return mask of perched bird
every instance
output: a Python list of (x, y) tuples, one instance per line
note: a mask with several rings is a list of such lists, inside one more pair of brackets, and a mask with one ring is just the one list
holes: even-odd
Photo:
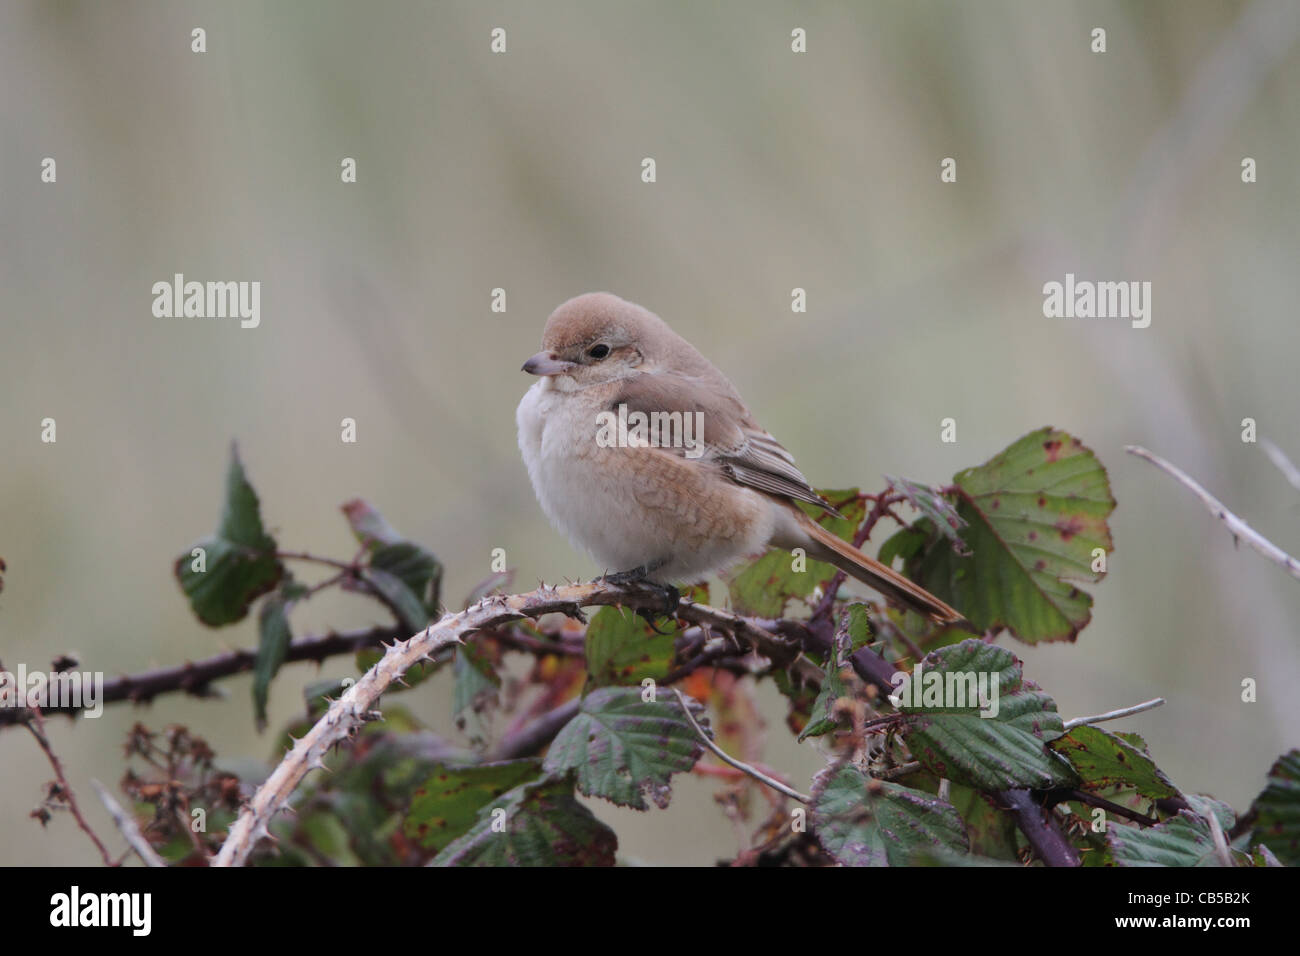
[(960, 622), (961, 614), (902, 575), (823, 528), (794, 503), (807, 502), (835, 512), (811, 487), (789, 453), (758, 423), (728, 378), (654, 313), (609, 293), (590, 293), (564, 302), (548, 317), (540, 350), (521, 369), (539, 377), (517, 408), (518, 442), (536, 495), (551, 523), (608, 568), (663, 585), (698, 581), (768, 547), (805, 550), (808, 557), (830, 563), (883, 594), (937, 622)]

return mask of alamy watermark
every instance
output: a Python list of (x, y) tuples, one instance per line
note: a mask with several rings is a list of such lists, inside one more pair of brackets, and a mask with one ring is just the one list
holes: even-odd
[(80, 711), (83, 717), (98, 718), (103, 712), (104, 672), (46, 672), (38, 671), (28, 672), (24, 664), (19, 664), (16, 673), (0, 669), (0, 708), (32, 708)]
[(890, 677), (895, 690), (887, 699), (896, 707), (917, 710), (958, 710), (979, 708), (981, 718), (996, 719), (1000, 709), (1000, 676), (997, 672), (975, 671), (948, 671), (926, 670), (923, 662), (918, 662), (911, 674), (899, 670)]
[(160, 281), (153, 284), (151, 291), (154, 296), (152, 312), (156, 318), (214, 318), (239, 317), (241, 328), (257, 328), (260, 323), (260, 281), (185, 281), (183, 273), (176, 273), (171, 282)]
[(51, 896), (49, 922), (52, 927), (61, 928), (93, 927), (98, 928), (128, 927), (135, 937), (150, 936), (152, 897), (150, 892), (81, 892), (79, 885), (72, 885), (68, 893), (57, 893)]
[(602, 411), (597, 416), (596, 442), (599, 447), (663, 447), (682, 448), (687, 458), (694, 459), (704, 454), (703, 425), (703, 411), (685, 412), (656, 412), (628, 411), (626, 403), (620, 403), (616, 411)]
[(1151, 281), (1094, 282), (1089, 280), (1076, 280), (1074, 273), (1066, 273), (1065, 282), (1049, 281), (1043, 285), (1043, 315), (1049, 318), (1118, 318), (1129, 319), (1133, 328), (1144, 329), (1151, 324)]

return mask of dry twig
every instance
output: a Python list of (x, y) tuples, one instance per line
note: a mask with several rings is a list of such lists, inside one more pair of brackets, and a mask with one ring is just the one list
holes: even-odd
[(1282, 567), (1295, 577), (1300, 579), (1300, 561), (1286, 553), (1252, 528), (1188, 475), (1172, 464), (1140, 446), (1127, 446), (1126, 451), (1151, 463), (1165, 472), (1182, 484), (1198, 497), (1212, 514), (1224, 522), (1236, 542), (1243, 541), (1270, 560)]

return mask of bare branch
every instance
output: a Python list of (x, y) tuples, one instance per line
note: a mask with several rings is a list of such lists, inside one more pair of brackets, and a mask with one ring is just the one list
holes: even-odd
[(1139, 704), (1093, 716), (1075, 718), (1063, 723), (1064, 731), (1069, 731), (1075, 727), (1083, 725), (1088, 725), (1121, 718), (1154, 709), (1167, 703), (1164, 698), (1156, 698)]
[(1270, 560), (1282, 567), (1295, 577), (1300, 579), (1300, 561), (1289, 555), (1265, 538), (1232, 512), (1192, 478), (1175, 466), (1140, 446), (1127, 446), (1126, 451), (1153, 464), (1181, 483), (1196, 495), (1213, 515), (1223, 521), (1236, 541), (1244, 540), (1247, 544)]
[[(199, 660), (105, 680), (99, 703), (110, 704), (125, 702), (146, 703), (161, 695), (180, 692), (199, 697), (221, 696), (211, 684), (221, 679), (253, 670), (257, 649), (238, 649)], [(330, 657), (344, 655), (398, 641), (408, 635), (398, 626), (378, 626), (348, 631), (306, 636), (290, 642), (285, 662), (312, 661), (320, 663)], [(779, 622), (743, 618), (723, 610), (684, 602), (676, 614), (681, 618), (731, 632), (783, 662), (798, 654), (799, 647), (772, 632)], [(583, 656), (583, 638), (553, 642), (542, 641), (518, 629), (501, 629), (490, 635), (510, 648), (526, 653)], [(32, 712), (27, 708), (0, 708), (0, 728), (27, 723)], [(43, 713), (75, 716), (82, 708), (67, 706), (45, 706)], [(725, 663), (726, 658), (711, 655), (709, 659), (695, 664)], [(802, 669), (805, 662), (795, 662)]]
[(1081, 862), (1078, 852), (1068, 841), (1051, 811), (1040, 804), (1032, 791), (1020, 789), (1001, 791), (997, 796), (1016, 816), (1018, 826), (1042, 861), (1048, 866), (1059, 867), (1079, 867)]
[(125, 811), (106, 788), (98, 780), (92, 779), (91, 783), (100, 799), (129, 845), (145, 864), (150, 867), (166, 867), (167, 865), (143, 836), (134, 818)]
[(103, 843), (85, 819), (76, 800), (75, 794), (65, 776), (61, 762), (53, 750), (45, 731), (44, 719), (40, 709), (35, 707), (25, 711), (29, 716), (25, 725), (36, 740), (50, 763), (55, 773), (59, 799), (66, 803), (68, 808), (79, 827), (94, 844), (105, 864), (111, 867), (116, 865)]
[(502, 740), (493, 753), (492, 759), (498, 761), (512, 760), (536, 755), (550, 743), (564, 726), (577, 716), (581, 705), (581, 698), (575, 698), (554, 708), (516, 732), (508, 735)]
[[(196, 696), (216, 696), (209, 685), (215, 680), (252, 670), (257, 654), (256, 649), (243, 649), (223, 653), (198, 661), (105, 680), (100, 703), (106, 704), (124, 701), (146, 702), (161, 694), (183, 692)], [(401, 630), (390, 627), (373, 627), (359, 630), (300, 638), (290, 644), (286, 654), (286, 662), (306, 660), (322, 661), (331, 656), (379, 646), (383, 640), (394, 641), (404, 636)], [(32, 711), (25, 708), (0, 708), (0, 727), (26, 722)], [(43, 708), (45, 715), (54, 713), (77, 714), (78, 708), (47, 707)]]
[(743, 617), (721, 609), (683, 599), (675, 613), (678, 618), (698, 625), (728, 632), (737, 638), (745, 640), (763, 655), (781, 663), (788, 663), (797, 658), (802, 649), (800, 642), (780, 637), (773, 629), (778, 623)]
[[(883, 770), (878, 772), (872, 770), (872, 776), (880, 780), (892, 781), (919, 771), (923, 770), (923, 765), (918, 761), (910, 761), (901, 765)], [(945, 777), (943, 782), (947, 782)]]
[(696, 721), (684, 696), (680, 690), (673, 688), (685, 714), (701, 740), (711, 752), (726, 763), (763, 784), (805, 804), (811, 804), (812, 798), (793, 789), (749, 765), (729, 756), (707, 735)]
[(1272, 462), (1295, 489), (1300, 490), (1300, 468), (1295, 465), (1278, 446), (1269, 439), (1261, 438), (1259, 443)]

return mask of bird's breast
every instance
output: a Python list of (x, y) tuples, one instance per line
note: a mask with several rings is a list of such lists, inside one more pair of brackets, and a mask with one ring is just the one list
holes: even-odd
[(661, 565), (667, 580), (693, 580), (761, 548), (772, 535), (770, 500), (727, 479), (711, 460), (689, 460), (666, 449), (619, 446), (598, 440), (600, 414), (608, 405), (594, 389), (565, 393), (538, 382), (524, 397), (518, 409), (519, 443), (537, 498), (551, 522), (578, 547), (590, 552), (606, 570), (626, 570), (643, 565)]

